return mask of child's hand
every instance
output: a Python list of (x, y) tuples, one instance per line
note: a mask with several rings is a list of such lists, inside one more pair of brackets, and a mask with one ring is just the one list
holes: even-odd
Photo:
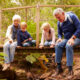
[(27, 39), (23, 41), (22, 44), (27, 42), (29, 40)]
[(54, 48), (54, 46), (56, 45), (52, 44), (51, 43), (50, 48)]
[(44, 47), (41, 45), (38, 47), (41, 49)]
[(30, 41), (33, 39), (31, 38), (27, 39)]
[(17, 48), (20, 48), (22, 46), (17, 46)]

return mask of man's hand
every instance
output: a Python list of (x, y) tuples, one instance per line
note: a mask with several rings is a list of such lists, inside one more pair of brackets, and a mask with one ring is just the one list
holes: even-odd
[(60, 42), (62, 42), (62, 39), (60, 38), (56, 41), (56, 45), (57, 44)]
[(41, 45), (38, 47), (41, 49), (44, 47)]
[(52, 44), (51, 43), (50, 48), (54, 48), (54, 46), (56, 45)]
[(70, 38), (72, 39), (69, 39), (67, 43), (68, 43), (68, 44), (73, 46), (74, 44), (74, 39)]

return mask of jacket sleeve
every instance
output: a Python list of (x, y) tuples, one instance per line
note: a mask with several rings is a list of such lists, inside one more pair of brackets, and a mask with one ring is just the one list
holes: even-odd
[(12, 25), (10, 25), (7, 30), (6, 34), (6, 38), (9, 38), (7, 39), (12, 40)]
[(58, 38), (62, 38), (62, 30), (60, 26), (60, 24), (59, 20), (57, 24), (58, 28)]
[(27, 32), (28, 36), (28, 38), (32, 38), (30, 34)]
[(75, 35), (78, 39), (80, 36), (80, 22), (78, 18), (74, 13), (71, 17), (73, 21), (74, 26), (76, 27), (76, 32), (75, 30), (74, 37)]

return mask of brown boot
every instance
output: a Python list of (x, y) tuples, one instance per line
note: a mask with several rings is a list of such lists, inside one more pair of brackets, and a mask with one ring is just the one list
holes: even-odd
[(69, 71), (66, 77), (67, 80), (69, 79), (70, 80), (72, 79), (74, 74), (73, 70), (72, 70), (70, 71)]
[(57, 69), (56, 72), (51, 76), (54, 77), (55, 77), (62, 73), (63, 73), (63, 69), (61, 68), (62, 69)]

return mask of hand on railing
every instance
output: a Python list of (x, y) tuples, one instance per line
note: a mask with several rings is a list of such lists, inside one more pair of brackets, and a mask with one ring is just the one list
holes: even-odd
[(50, 48), (54, 48), (55, 46), (56, 45), (52, 44), (51, 43)]
[(17, 48), (21, 48), (21, 46), (17, 46)]
[(39, 48), (41, 49), (45, 46), (42, 45), (40, 45)]

